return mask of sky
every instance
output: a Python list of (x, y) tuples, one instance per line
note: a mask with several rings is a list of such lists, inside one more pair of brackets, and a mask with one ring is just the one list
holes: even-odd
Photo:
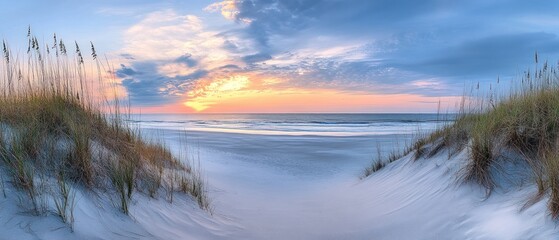
[(531, 1), (479, 0), (462, 1), (436, 0), (226, 0), (217, 1), (201, 0), (99, 0), (95, 1), (43, 0), (4, 1), (0, 10), (0, 36), (14, 46), (25, 42), (28, 25), (40, 39), (51, 39), (53, 32), (67, 40), (74, 40), (85, 45), (92, 41), (113, 67), (122, 95), (128, 98), (134, 110), (147, 113), (292, 112), (436, 112), (439, 104), (451, 110), (470, 84), (494, 85), (498, 77), (502, 84), (515, 79), (526, 68), (533, 65), (535, 52), (542, 58), (555, 63), (559, 58), (559, 2), (537, 0)]

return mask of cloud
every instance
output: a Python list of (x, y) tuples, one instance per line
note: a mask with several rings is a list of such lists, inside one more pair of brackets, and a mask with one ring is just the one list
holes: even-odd
[(536, 51), (547, 56), (556, 55), (559, 53), (559, 38), (555, 34), (540, 32), (496, 35), (464, 42), (435, 51), (431, 53), (424, 53), (424, 57), (416, 56), (416, 62), (400, 64), (402, 68), (433, 75), (442, 76), (478, 77), (489, 76), (493, 78), (498, 75), (509, 75), (514, 73), (511, 68), (517, 67), (521, 64), (532, 60)]
[(134, 69), (133, 69), (123, 64), (121, 64), (119, 69), (116, 72), (116, 76), (120, 78), (132, 77), (138, 74), (137, 73)]
[(213, 12), (219, 12), (227, 19), (231, 20), (235, 20), (237, 15), (239, 14), (239, 12), (236, 5), (236, 1), (232, 0), (226, 0), (224, 1), (211, 4), (205, 8), (206, 11)]
[(199, 17), (192, 15), (182, 15), (172, 10), (155, 11), (147, 15), (140, 21), (128, 29), (125, 33), (124, 47), (120, 50), (120, 56), (124, 57), (125, 61), (116, 72), (116, 76), (122, 79), (122, 85), (127, 91), (129, 97), (134, 104), (141, 106), (152, 106), (177, 102), (186, 97), (186, 93), (192, 88), (193, 83), (208, 76), (211, 71), (215, 73), (233, 71), (241, 68), (237, 65), (241, 62), (241, 53), (232, 53), (222, 48), (227, 40), (227, 36), (221, 36), (216, 32), (207, 30)]
[[(316, 0), (302, 1), (280, 0), (229, 0), (211, 6), (211, 11), (221, 13), (226, 19), (235, 21), (242, 30), (234, 32), (237, 37), (255, 42), (256, 52), (246, 56), (248, 60), (255, 59), (260, 61), (247, 61), (249, 70), (266, 72), (292, 79), (291, 84), (314, 86), (329, 86), (341, 89), (365, 88), (378, 92), (423, 92), (427, 94), (442, 94), (441, 86), (448, 87), (447, 94), (461, 94), (457, 87), (467, 81), (487, 81), (495, 79), (497, 75), (510, 76), (530, 65), (535, 51), (552, 60), (559, 57), (555, 10), (559, 3), (552, 2), (528, 3), (520, 1), (473, 1), (453, 2), (436, 0), (418, 1), (392, 0), (371, 0), (367, 1), (349, 0)], [(418, 87), (415, 83), (427, 79), (436, 79), (442, 84)]]
[[(535, 50), (546, 58), (559, 57), (559, 43), (553, 11), (521, 2), (489, 1), (476, 0), (461, 2), (434, 0), (421, 1), (387, 0), (356, 1), (326, 0), (295, 1), (291, 0), (227, 0), (208, 5), (204, 10), (215, 13), (223, 22), (216, 21), (175, 10), (156, 11), (146, 15), (124, 33), (124, 47), (120, 50), (126, 62), (117, 73), (132, 98), (144, 104), (183, 101), (192, 92), (233, 76), (252, 76), (251, 83), (258, 77), (283, 80), (271, 85), (258, 85), (259, 89), (333, 89), (337, 91), (365, 91), (375, 94), (417, 94), (429, 96), (461, 95), (464, 81), (490, 81), (499, 76), (510, 76), (531, 63)], [(144, 95), (146, 100), (139, 99)]]
[(137, 60), (172, 60), (181, 61), (190, 66), (194, 64), (204, 68), (211, 68), (216, 67), (229, 60), (229, 52), (223, 49), (225, 39), (219, 36), (217, 32), (207, 30), (199, 17), (192, 15), (182, 15), (173, 10), (163, 10), (154, 12), (149, 14), (136, 24), (125, 31), (124, 38), (124, 47), (121, 52), (132, 56)]
[[(183, 98), (184, 94), (191, 88), (196, 80), (200, 79), (206, 76), (208, 72), (204, 70), (196, 70), (189, 74), (182, 75), (168, 76), (159, 73), (157, 69), (160, 64), (150, 61), (143, 62), (135, 62), (130, 66), (123, 65), (115, 71), (118, 77), (123, 79), (121, 85), (127, 90), (128, 96), (133, 104), (141, 106), (153, 106), (165, 104), (174, 103)], [(142, 69), (142, 71), (135, 70)]]
[(185, 54), (175, 59), (175, 62), (178, 63), (184, 64), (189, 67), (195, 67), (198, 63), (199, 62), (193, 59), (191, 54)]
[(212, 12), (220, 12), (227, 19), (233, 20), (246, 25), (245, 34), (255, 40), (263, 51), (271, 50), (273, 43), (269, 42), (275, 35), (288, 36), (298, 34), (302, 31), (333, 34), (341, 33), (348, 35), (361, 37), (375, 35), (375, 32), (391, 30), (398, 26), (398, 31), (410, 23), (414, 23), (410, 28), (420, 20), (426, 21), (422, 17), (437, 11), (446, 5), (437, 0), (421, 1), (391, 0), (360, 1), (324, 0), (296, 1), (286, 0), (229, 0), (210, 5), (207, 9)]
[(123, 53), (121, 54), (119, 54), (119, 56), (125, 58), (123, 59), (131, 60), (135, 60), (135, 59), (131, 54)]
[(243, 61), (250, 64), (251, 63), (261, 62), (266, 61), (272, 59), (272, 56), (268, 54), (262, 53), (257, 53), (259, 54), (255, 54), (244, 56), (242, 58)]

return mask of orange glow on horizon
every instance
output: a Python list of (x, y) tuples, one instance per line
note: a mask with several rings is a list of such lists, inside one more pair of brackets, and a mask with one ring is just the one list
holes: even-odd
[(343, 91), (331, 89), (321, 89), (289, 88), (282, 87), (283, 80), (272, 78), (260, 78), (256, 76), (242, 75), (234, 75), (220, 78), (199, 81), (193, 90), (186, 94), (187, 99), (179, 103), (161, 106), (134, 108), (132, 112), (153, 113), (304, 113), (381, 112), (435, 112), (440, 101), (442, 109), (454, 109), (454, 104), (459, 101), (461, 97), (431, 97), (412, 94), (375, 94), (363, 91)]
[[(226, 98), (217, 99), (197, 99), (185, 102), (185, 105), (193, 108), (194, 112), (205, 113), (292, 113), (315, 112), (430, 112), (436, 110), (439, 100), (443, 106), (453, 107), (451, 105), (459, 100), (459, 97), (447, 97), (443, 98), (422, 96), (409, 94), (376, 95), (362, 92), (341, 92), (333, 90), (323, 89), (317, 90), (291, 89), (290, 90), (270, 91), (261, 91), (247, 92)], [(213, 104), (202, 109), (196, 109), (197, 104), (203, 104), (195, 101), (207, 101)]]

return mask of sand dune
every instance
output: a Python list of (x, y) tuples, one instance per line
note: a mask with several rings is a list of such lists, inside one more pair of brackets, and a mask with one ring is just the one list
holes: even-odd
[[(533, 184), (520, 185), (512, 189), (498, 188), (488, 198), (484, 189), (474, 185), (458, 184), (457, 173), (465, 162), (466, 150), (449, 159), (444, 151), (432, 158), (413, 161), (409, 155), (391, 164), (362, 181), (358, 178), (360, 170), (369, 159), (370, 151), (366, 150), (370, 143), (380, 139), (352, 137), (313, 137), (275, 136), (272, 141), (265, 136), (194, 132), (189, 134), (190, 153), (199, 156), (210, 186), (209, 193), (212, 200), (213, 215), (198, 208), (193, 200), (183, 197), (171, 203), (138, 195), (130, 210), (132, 218), (116, 213), (108, 201), (92, 201), (90, 196), (77, 196), (75, 232), (71, 232), (55, 216), (41, 217), (27, 216), (18, 212), (15, 198), (2, 199), (0, 213), (3, 229), (0, 233), (2, 240), (19, 235), (23, 239), (288, 239), (549, 239), (558, 233), (554, 223), (547, 215), (545, 198), (521, 212), (522, 206), (536, 190)], [(163, 136), (172, 149), (178, 148), (180, 131), (155, 131)], [(343, 150), (334, 146), (342, 144)], [(352, 148), (345, 143), (354, 143)]]

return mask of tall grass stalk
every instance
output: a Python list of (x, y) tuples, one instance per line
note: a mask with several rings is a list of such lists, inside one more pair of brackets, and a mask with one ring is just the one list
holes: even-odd
[[(76, 203), (74, 199), (76, 189), (117, 195), (120, 209), (127, 214), (135, 192), (146, 193), (151, 197), (158, 198), (159, 189), (174, 189), (182, 184), (190, 185), (188, 193), (197, 198), (201, 193), (201, 188), (200, 177), (192, 174), (191, 168), (174, 157), (166, 146), (144, 140), (139, 130), (128, 127), (126, 118), (130, 116), (130, 105), (118, 97), (115, 86), (119, 84), (108, 60), (104, 62), (100, 61), (94, 45), (90, 43), (91, 54), (85, 53), (78, 43), (67, 44), (55, 34), (50, 44), (40, 42), (28, 28), (27, 51), (12, 51), (5, 40), (2, 44), (2, 59), (0, 65), (0, 123), (0, 150), (1, 168), (9, 174), (15, 187), (25, 193), (25, 198), (30, 200), (36, 212), (41, 212), (44, 194), (50, 191), (54, 203), (53, 210), (62, 220), (70, 225), (74, 221), (73, 210)], [(176, 172), (185, 177), (171, 177), (171, 172)], [(93, 93), (106, 92), (111, 92), (105, 96)]]
[(76, 194), (74, 190), (68, 184), (63, 172), (62, 171), (56, 179), (57, 183), (58, 189), (55, 189), (52, 195), (53, 200), (55, 205), (55, 210), (56, 215), (60, 217), (62, 221), (66, 223), (73, 229), (73, 224), (75, 220), (74, 217), (75, 200)]

